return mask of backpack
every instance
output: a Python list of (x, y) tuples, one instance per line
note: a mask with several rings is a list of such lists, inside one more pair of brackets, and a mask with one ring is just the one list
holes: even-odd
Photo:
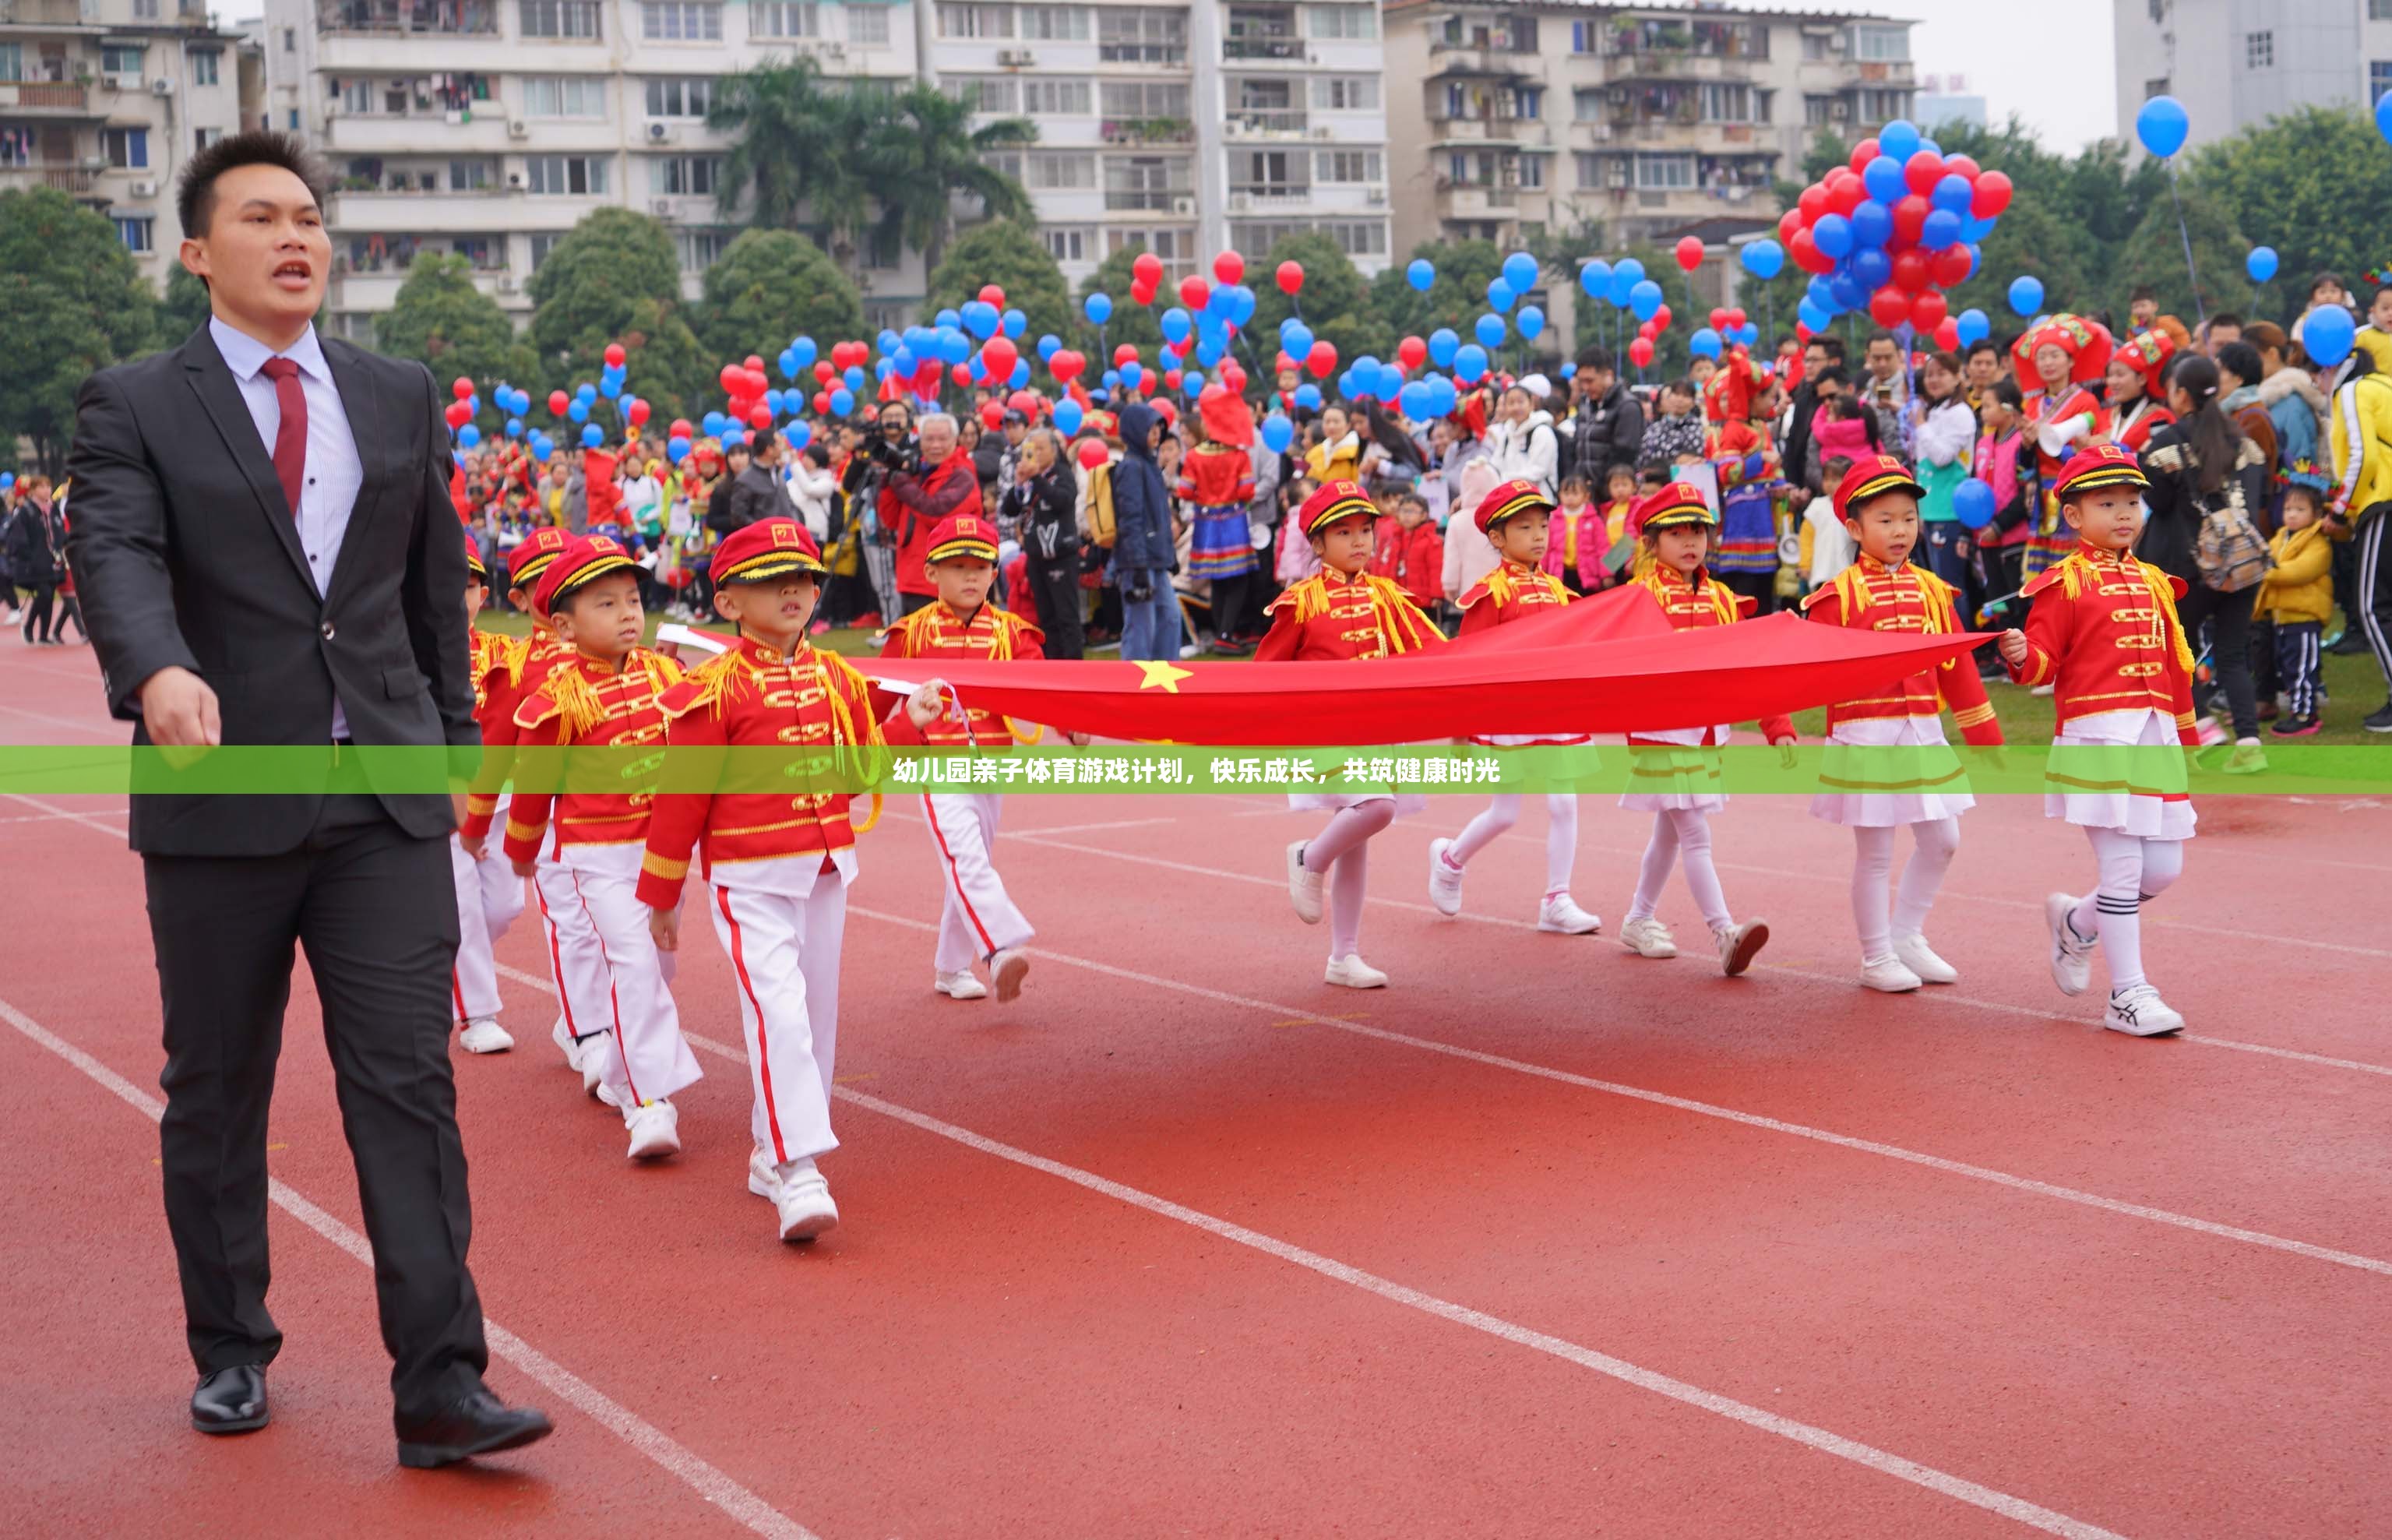
[(1098, 547), (1111, 550), (1115, 544), (1118, 533), (1110, 463), (1089, 468), (1087, 482), (1087, 519), (1090, 543)]
[[(2240, 592), (2257, 585), (2275, 564), (2265, 540), (2259, 535), (2245, 508), (2239, 478), (2230, 475), (2217, 492), (2203, 500), (2204, 511), (2195, 543), (2195, 564), (2204, 586), (2224, 593)], [(2237, 456), (2238, 468), (2257, 460), (2260, 451), (2245, 438)]]

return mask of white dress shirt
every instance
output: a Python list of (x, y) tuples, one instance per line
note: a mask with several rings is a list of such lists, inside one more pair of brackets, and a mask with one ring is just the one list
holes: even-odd
[[(297, 512), (296, 530), (319, 597), (326, 593), (363, 479), (362, 463), (339, 392), (312, 325), (283, 355), (298, 366), (298, 377), (307, 410), (307, 435), (301, 504)], [(263, 343), (212, 317), (210, 333), (236, 381), (270, 461), (281, 422), (275, 382), (262, 372), (264, 364), (277, 355)], [(333, 739), (347, 737), (346, 718), (336, 697), (331, 731)]]

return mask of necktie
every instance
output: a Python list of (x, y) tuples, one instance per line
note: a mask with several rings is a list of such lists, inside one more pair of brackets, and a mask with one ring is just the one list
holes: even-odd
[(275, 383), (280, 419), (273, 450), (273, 463), (292, 518), (299, 517), (304, 477), (308, 424), (306, 404), (298, 376), (300, 367), (291, 359), (277, 357), (265, 361), (262, 372)]

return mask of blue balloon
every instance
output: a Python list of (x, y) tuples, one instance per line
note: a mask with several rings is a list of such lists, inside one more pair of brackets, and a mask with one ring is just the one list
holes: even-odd
[(854, 410), (855, 398), (852, 390), (843, 386), (829, 392), (829, 406), (834, 416), (846, 417)]
[(2350, 312), (2337, 306), (2324, 306), (2309, 313), (2300, 325), (2299, 335), (2304, 349), (2316, 365), (2326, 369), (2339, 365), (2351, 350), (2356, 333), (2356, 323)]
[(1748, 348), (1759, 343), (1761, 333), (1759, 324), (1748, 321), (1736, 340)]
[(1123, 364), (1118, 371), (1120, 382), (1133, 390), (1139, 385), (1144, 376), (1144, 370), (1142, 365), (1135, 360)]
[(2007, 291), (2007, 299), (2013, 312), (2021, 317), (2031, 317), (2039, 311), (2044, 302), (2045, 293), (2041, 281), (2031, 275), (2023, 275), (2013, 281)]
[(1804, 326), (1814, 333), (1825, 332), (1831, 324), (1833, 318), (1827, 311), (1806, 297), (1798, 306), (1798, 318)]
[(1936, 183), (1930, 196), (1933, 207), (1950, 210), (1966, 219), (1970, 216), (1974, 193), (1972, 185), (1966, 177), (1956, 174), (1947, 174)]
[(965, 362), (974, 350), (970, 337), (963, 330), (944, 326), (938, 333), (939, 351), (942, 359), (948, 366)]
[(1641, 273), (1632, 274), (1628, 271), (1626, 262), (1613, 269), (1606, 296), (1615, 308), (1626, 309), (1630, 303), (1630, 297), (1638, 282), (1643, 281)]
[(1119, 387), (1122, 379), (1118, 370), (1109, 369), (1102, 373), (1099, 384), (1109, 392)]
[(1017, 308), (1005, 310), (1002, 320), (1002, 332), (1009, 338), (1020, 338), (1026, 331), (1027, 320), (1026, 313)]
[(889, 367), (891, 372), (909, 379), (919, 371), (920, 361), (912, 348), (902, 345), (894, 354), (880, 361)]
[(1765, 281), (1774, 279), (1782, 268), (1785, 259), (1784, 248), (1774, 240), (1762, 239), (1748, 242), (1740, 249), (1740, 262), (1745, 270), (1752, 276)]
[(1461, 384), (1473, 384), (1487, 373), (1488, 365), (1488, 354), (1485, 349), (1475, 345), (1465, 345), (1456, 351), (1453, 368), (1455, 377)]
[(525, 424), (521, 417), (510, 417), (507, 422), (505, 431), (509, 437), (520, 438), (525, 434)]
[(1996, 495), (1990, 486), (1980, 478), (1970, 476), (1958, 483), (1951, 495), (1951, 507), (1959, 523), (1970, 529), (1981, 529), (1990, 523), (1996, 510)]
[(1436, 275), (1434, 264), (1426, 258), (1415, 258), (1408, 266), (1406, 271), (1407, 281), (1415, 291), (1426, 292), (1433, 287)]
[(1715, 359), (1721, 355), (1722, 344), (1720, 333), (1708, 327), (1696, 330), (1689, 341), (1689, 350), (1693, 355)]
[(1640, 320), (1651, 320), (1664, 305), (1664, 294), (1659, 284), (1652, 280), (1639, 280), (1631, 291), (1630, 307)]
[(1919, 149), (1942, 158), (1941, 145), (1930, 137), (1922, 137), (1919, 143)]
[(1346, 399), (1358, 401), (1371, 395), (1372, 391), (1358, 380), (1353, 371), (1349, 369), (1339, 376), (1338, 385), (1340, 396)]
[(884, 382), (890, 378), (895, 372), (893, 359), (890, 358), (881, 358), (874, 361), (874, 375), (876, 379)]
[(1546, 317), (1540, 307), (1531, 305), (1522, 307), (1514, 319), (1514, 324), (1524, 339), (1534, 340), (1545, 328)]
[(785, 379), (795, 380), (800, 372), (800, 369), (792, 351), (785, 349), (778, 356), (776, 363)]
[(1834, 281), (1829, 275), (1817, 274), (1811, 277), (1807, 285), (1804, 297), (1822, 311), (1832, 314), (1837, 306), (1834, 294)]
[(1088, 294), (1084, 305), (1084, 312), (1090, 322), (1101, 326), (1109, 320), (1112, 312), (1112, 302), (1108, 294), (1099, 292)]
[(689, 439), (675, 437), (669, 440), (667, 447), (667, 460), (671, 464), (677, 466), (684, 460), (691, 450), (691, 445)]
[(963, 324), (972, 335), (984, 341), (994, 336), (1001, 324), (1001, 315), (994, 306), (986, 302), (974, 300), (962, 307), (961, 316)]
[(1036, 346), (1036, 352), (1042, 364), (1051, 359), (1056, 352), (1062, 350), (1062, 343), (1060, 338), (1051, 333), (1042, 334)]
[(1431, 360), (1440, 368), (1451, 367), (1461, 342), (1459, 336), (1451, 329), (1441, 327), (1433, 332), (1427, 340), (1428, 354)]
[(801, 334), (791, 341), (789, 351), (796, 359), (801, 369), (810, 367), (815, 361), (817, 355), (816, 344), (810, 336)]
[(1922, 227), (1920, 245), (1929, 251), (1942, 251), (1957, 244), (1960, 239), (1962, 222), (1959, 215), (1947, 209), (1935, 209), (1928, 215)]
[(1965, 220), (1962, 228), (1962, 240), (1973, 243), (1980, 243), (1992, 233), (1997, 223), (1996, 217), (1976, 218), (1971, 217)]
[(1600, 300), (1606, 296), (1613, 275), (1611, 265), (1599, 257), (1589, 261), (1580, 268), (1580, 286), (1589, 297)]
[(1242, 328), (1250, 322), (1257, 307), (1258, 298), (1253, 287), (1242, 284), (1232, 287), (1234, 306), (1228, 319), (1235, 324)]
[(574, 423), (587, 423), (591, 412), (590, 402), (577, 398), (568, 403), (567, 415)]
[(1539, 263), (1532, 254), (1521, 250), (1507, 256), (1502, 265), (1502, 274), (1504, 281), (1516, 294), (1524, 294), (1535, 288), (1539, 275)]
[(2172, 96), (2162, 95), (2147, 99), (2136, 115), (2136, 133), (2140, 143), (2149, 153), (2164, 159), (2171, 157), (2182, 148), (2189, 135), (2190, 118), (2185, 106)]
[(768, 388), (763, 398), (764, 403), (772, 412), (778, 416), (785, 410), (796, 411), (795, 404), (787, 402), (784, 393), (780, 390)]
[(2386, 106), (2387, 99), (2392, 99), (2392, 93), (2387, 93), (2386, 97), (2379, 97), (2374, 111), (2374, 120), (2380, 135), (2392, 143), (2392, 106)]
[(725, 450), (748, 443), (748, 437), (744, 431), (732, 430), (725, 433), (722, 437), (721, 445)]
[(543, 439), (531, 443), (531, 453), (537, 462), (544, 463), (550, 460), (553, 452), (552, 444), (547, 440)]
[(604, 430), (594, 423), (583, 427), (580, 438), (581, 445), (586, 448), (596, 448), (603, 444), (604, 437)]
[(728, 419), (720, 411), (710, 411), (704, 414), (701, 426), (708, 437), (718, 437), (727, 424)]
[(1300, 385), (1294, 394), (1294, 404), (1299, 408), (1306, 410), (1318, 410), (1321, 406), (1323, 398), (1317, 385), (1306, 383)]
[(1853, 252), (1849, 266), (1849, 274), (1853, 281), (1869, 290), (1884, 286), (1892, 278), (1892, 258), (1879, 247), (1866, 247)]
[(1226, 356), (1226, 342), (1218, 337), (1208, 336), (1201, 340), (1195, 353), (1198, 362), (1204, 367), (1214, 367)]
[[(866, 375), (861, 366), (850, 366), (841, 376), (842, 382), (850, 391), (861, 391), (865, 388)], [(962, 361), (958, 359), (949, 361)]]
[(961, 318), (958, 309), (949, 307), (939, 310), (934, 319), (934, 324), (941, 329), (952, 329), (961, 326)]
[(915, 332), (927, 329), (908, 328), (904, 338), (901, 339), (899, 333), (891, 329), (884, 328), (878, 334), (877, 340), (878, 350), (884, 356), (893, 352), (901, 340), (912, 340)]
[(1159, 323), (1162, 336), (1174, 345), (1186, 341), (1192, 329), (1192, 320), (1185, 309), (1175, 307), (1164, 312)]
[(2266, 282), (2273, 277), (2279, 268), (2279, 255), (2272, 247), (2262, 245), (2254, 248), (2246, 258), (2246, 271), (2254, 282)]
[(1905, 195), (1906, 188), (1902, 161), (1890, 152), (1881, 152), (1868, 163), (1862, 172), (1864, 184), (1870, 197), (1880, 203), (1890, 206)]
[(1490, 349), (1501, 346), (1507, 333), (1507, 327), (1502, 316), (1488, 313), (1480, 316), (1475, 324), (1474, 333), (1481, 346)]
[(1382, 400), (1396, 399), (1406, 385), (1401, 368), (1395, 364), (1382, 364), (1378, 370), (1377, 394)]
[(1308, 355), (1315, 343), (1314, 333), (1298, 319), (1291, 317), (1281, 329), (1281, 346), (1291, 357), (1301, 359)]
[(1990, 335), (1991, 328), (1990, 320), (1982, 308), (1971, 307), (1961, 311), (1956, 319), (1958, 337), (1963, 346), (1970, 346)]
[(1640, 259), (1630, 257), (1621, 260), (1613, 269), (1615, 275), (1626, 274), (1632, 285), (1645, 279), (1647, 271)]
[(1834, 308), (1838, 311), (1854, 311), (1865, 308), (1870, 293), (1847, 271), (1831, 278), (1831, 288), (1834, 300)]
[(601, 395), (609, 399), (614, 399), (620, 397), (623, 387), (621, 380), (610, 376), (603, 380), (599, 387)]
[(1517, 298), (1517, 292), (1503, 279), (1499, 277), (1488, 281), (1486, 293), (1487, 301), (1492, 311), (1501, 312), (1508, 310)]
[(1855, 249), (1884, 248), (1893, 234), (1892, 218), (1888, 205), (1871, 198), (1856, 206), (1850, 219)]
[(476, 425), (469, 422), (458, 428), (455, 435), (456, 445), (460, 448), (470, 449), (478, 445), (481, 437), (480, 431)]
[(786, 424), (782, 430), (785, 437), (793, 450), (803, 450), (812, 439), (813, 432), (812, 425), (800, 419)]
[(1850, 254), (1853, 246), (1853, 231), (1850, 223), (1844, 216), (1827, 213), (1818, 219), (1813, 228), (1814, 243), (1823, 254), (1840, 259)]
[(1015, 366), (1008, 378), (1008, 388), (1019, 390), (1026, 387), (1029, 384), (1032, 372), (1027, 359), (1017, 358)]
[[(1292, 420), (1281, 412), (1275, 411), (1265, 418), (1260, 426), (1260, 435), (1265, 445), (1275, 452), (1284, 452), (1292, 443), (1294, 436), (1294, 427)], [(1077, 410), (1074, 406), (1074, 416), (1076, 420)]]
[(1893, 160), (1898, 165), (1904, 164), (1921, 146), (1922, 138), (1918, 127), (1907, 120), (1897, 119), (1884, 124), (1878, 135), (1880, 156)]
[(1375, 356), (1364, 354), (1352, 360), (1348, 367), (1348, 372), (1358, 374), (1365, 385), (1375, 383), (1382, 363)]
[(1191, 400), (1200, 398), (1205, 384), (1204, 378), (1201, 372), (1190, 370), (1183, 372), (1182, 379), (1182, 388), (1185, 395)]
[(1433, 389), (1424, 379), (1404, 384), (1398, 394), (1398, 400), (1404, 417), (1416, 422), (1424, 420), (1432, 415)]
[(1057, 429), (1067, 437), (1076, 434), (1083, 424), (1084, 411), (1077, 400), (1068, 398), (1058, 402), (1053, 411), (1053, 422)]
[(585, 402), (596, 399), (597, 393), (595, 385), (585, 382), (577, 386), (576, 398)]
[[(1431, 411), (1434, 416), (1450, 415), (1459, 404), (1459, 390), (1452, 379), (1440, 375), (1429, 377), (1427, 382), (1432, 389)], [(1574, 365), (1566, 365), (1566, 370), (1574, 369)]]

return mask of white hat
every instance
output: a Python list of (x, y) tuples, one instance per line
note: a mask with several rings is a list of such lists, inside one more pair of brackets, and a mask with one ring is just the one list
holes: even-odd
[(1537, 398), (1543, 399), (1551, 396), (1553, 387), (1547, 376), (1540, 372), (1533, 372), (1522, 378), (1518, 384)]

